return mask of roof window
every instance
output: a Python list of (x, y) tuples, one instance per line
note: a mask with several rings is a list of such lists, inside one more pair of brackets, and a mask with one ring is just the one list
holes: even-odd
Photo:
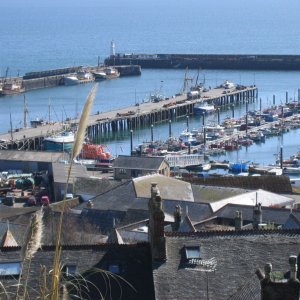
[(201, 259), (200, 252), (200, 246), (185, 246), (185, 251), (186, 259), (188, 260), (197, 259)]
[(20, 274), (21, 267), (21, 263), (19, 262), (1, 262), (0, 265), (0, 276), (19, 276)]

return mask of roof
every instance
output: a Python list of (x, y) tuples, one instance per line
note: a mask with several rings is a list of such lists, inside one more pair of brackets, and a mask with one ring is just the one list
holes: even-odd
[[(242, 205), (229, 203), (217, 211), (213, 214), (219, 218), (230, 219), (234, 221), (236, 211), (242, 211), (242, 217), (244, 222), (253, 222), (253, 211), (254, 205)], [(262, 207), (262, 219), (263, 223), (268, 223), (268, 222), (280, 225), (284, 224), (288, 219), (291, 213), (291, 209), (272, 207)], [(300, 211), (294, 209), (293, 214), (300, 219)]]
[(26, 151), (6, 150), (0, 150), (0, 162), (1, 160), (10, 161), (19, 161), (40, 162), (46, 162), (50, 163), (54, 162), (58, 162), (62, 159), (63, 155), (64, 154), (60, 152), (30, 151)]
[(214, 212), (218, 210), (224, 206), (229, 203), (245, 205), (250, 205), (254, 206), (257, 200), (257, 202), (262, 204), (262, 206), (277, 206), (279, 207), (291, 205), (295, 202), (295, 200), (289, 197), (273, 193), (259, 189), (259, 190), (246, 193), (214, 202), (210, 203), (211, 207)]
[[(102, 294), (104, 299), (127, 299), (138, 300), (140, 299), (151, 300), (155, 299), (154, 294), (151, 264), (151, 256), (149, 244), (141, 243), (142, 244), (124, 245), (110, 244), (92, 245), (62, 246), (61, 258), (62, 266), (75, 266), (76, 272), (80, 275), (67, 279), (67, 282), (71, 280), (73, 285), (80, 284), (80, 297), (71, 297), (69, 298), (92, 299), (100, 299), (99, 290)], [(40, 288), (41, 264), (47, 270), (51, 270), (53, 265), (55, 246), (48, 246), (44, 245), (34, 256), (31, 261), (28, 287), (29, 299), (36, 299), (40, 298)], [(20, 253), (20, 247), (13, 247), (11, 248), (1, 248), (1, 262), (6, 262), (19, 261)], [(8, 292), (15, 294), (18, 279), (8, 278), (1, 278), (1, 282)], [(27, 268), (27, 260), (23, 268)], [(25, 281), (28, 276), (21, 277)], [(73, 288), (71, 292), (77, 294)]]
[(195, 178), (197, 177), (191, 178), (183, 178), (183, 180), (190, 182), (193, 184), (207, 185), (214, 186), (232, 187), (255, 190), (258, 189), (263, 189), (275, 193), (288, 193), (288, 194), (292, 193), (292, 188), (291, 183), (289, 177), (284, 175), (282, 176), (277, 176), (264, 175), (260, 176), (235, 176), (207, 177), (199, 178), (201, 177)]
[(15, 239), (10, 230), (8, 229), (7, 229), (2, 238), (1, 245), (1, 247), (11, 247), (18, 246), (18, 244)]
[(151, 170), (156, 171), (160, 169), (161, 165), (165, 160), (166, 164), (167, 162), (163, 156), (130, 156), (120, 155), (114, 160), (113, 164), (113, 168), (117, 169), (121, 168), (126, 169), (128, 169)]
[[(287, 260), (286, 253), (298, 255), (300, 244), (300, 230), (269, 230), (252, 231), (221, 231), (186, 233), (166, 233), (167, 261), (153, 264), (153, 275), (155, 287), (156, 300), (187, 299), (228, 299), (239, 292), (244, 288), (250, 293), (243, 291), (242, 295), (252, 294), (253, 298), (231, 298), (234, 299), (260, 299), (260, 294), (259, 283), (255, 288), (247, 287), (252, 276), (257, 267), (263, 267), (266, 262), (272, 262), (274, 271), (288, 270), (289, 266)], [(201, 259), (188, 262), (185, 257), (185, 247), (191, 247), (200, 246), (200, 253)]]
[(192, 188), (194, 196), (194, 200), (196, 201), (205, 202), (210, 202), (220, 200), (226, 198), (232, 197), (236, 195), (244, 194), (244, 193), (250, 191), (241, 188), (227, 187), (213, 186), (209, 186), (192, 184)]
[[(60, 163), (54, 163), (52, 164), (53, 172), (53, 179), (55, 183), (66, 183), (67, 181), (70, 164)], [(89, 176), (86, 170), (86, 167), (82, 165), (78, 164), (72, 164), (72, 166), (69, 181), (70, 184), (74, 182), (77, 177), (87, 177)]]
[(174, 178), (161, 175), (157, 174), (149, 175), (135, 178), (134, 177), (133, 182), (137, 197), (143, 197), (149, 199), (151, 197), (150, 192), (151, 183), (155, 182), (158, 186), (160, 191), (161, 196), (163, 199), (191, 201), (194, 201), (193, 193), (192, 189), (191, 184)]

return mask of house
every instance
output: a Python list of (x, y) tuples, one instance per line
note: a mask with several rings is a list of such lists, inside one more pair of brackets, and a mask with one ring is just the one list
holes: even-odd
[(167, 176), (171, 175), (170, 174), (170, 168), (169, 164), (166, 159), (162, 156), (130, 156), (120, 155), (115, 159), (113, 163), (114, 177), (117, 180), (125, 179), (129, 179), (137, 177), (155, 173)]
[[(148, 243), (140, 243), (142, 244), (127, 245), (109, 244), (62, 246), (61, 259), (62, 265), (61, 282), (60, 286), (62, 295), (61, 299), (106, 299), (151, 300), (155, 299), (153, 285), (150, 248)], [(49, 293), (55, 250), (55, 246), (44, 246), (33, 257), (29, 263), (28, 259), (24, 261), (22, 274), (21, 275), (22, 264), (20, 260), (20, 247), (10, 247), (0, 248), (1, 257), (0, 261), (1, 299), (10, 294), (15, 295), (20, 275), (21, 277), (19, 295), (23, 295), (24, 290), (23, 287), (28, 277), (28, 295), (27, 299), (40, 299), (45, 279), (46, 281), (46, 292)], [(30, 276), (27, 276), (29, 267), (30, 265)], [(68, 297), (65, 295), (67, 290)]]
[[(152, 195), (149, 201), (149, 238), (153, 261), (152, 265), (155, 294), (155, 299), (161, 299), (165, 300), (172, 299), (248, 299), (254, 300), (274, 298), (261, 298), (261, 286), (254, 274), (256, 266), (261, 266), (270, 261), (274, 262), (273, 269), (279, 280), (284, 280), (284, 275), (275, 272), (286, 268), (286, 253), (298, 254), (300, 247), (300, 230), (256, 230), (222, 231), (182, 232), (164, 232), (164, 220), (163, 201), (156, 183), (152, 187)], [(279, 299), (289, 299), (287, 298), (275, 298)]]

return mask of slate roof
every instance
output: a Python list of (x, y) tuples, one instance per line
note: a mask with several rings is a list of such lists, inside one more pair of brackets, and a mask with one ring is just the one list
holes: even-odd
[(193, 178), (184, 178), (184, 180), (193, 184), (206, 185), (213, 186), (234, 187), (239, 188), (256, 190), (257, 189), (263, 189), (275, 193), (288, 193), (288, 194), (292, 193), (292, 186), (289, 177), (284, 175), (282, 176), (275, 176), (265, 175), (263, 176), (233, 176), (225, 177), (227, 176), (217, 177)]
[(47, 162), (49, 163), (54, 162), (58, 162), (62, 159), (63, 155), (64, 154), (60, 152), (30, 151), (24, 151), (8, 150), (10, 151), (4, 150), (0, 151), (0, 162), (1, 160), (10, 161), (20, 161), (41, 162)]
[[(70, 165), (69, 164), (59, 163), (54, 163), (52, 164), (53, 174), (53, 179), (55, 183), (66, 183), (67, 181), (69, 167)], [(69, 183), (72, 184), (78, 176), (79, 177), (89, 177), (85, 166), (77, 164), (73, 164), (72, 167), (70, 175)]]
[(113, 168), (117, 169), (121, 168), (126, 169), (151, 170), (156, 171), (158, 170), (165, 159), (163, 156), (130, 156), (120, 155), (114, 160), (113, 164)]
[[(247, 288), (249, 281), (257, 267), (263, 267), (266, 262), (272, 262), (274, 271), (288, 270), (288, 255), (293, 254), (298, 255), (300, 248), (300, 230), (264, 230), (260, 231), (222, 231), (187, 233), (166, 233), (166, 240), (167, 258), (166, 262), (158, 263), (154, 263), (153, 268), (153, 276), (155, 288), (156, 300), (193, 299), (208, 299), (206, 298), (217, 300), (230, 299), (259, 299), (260, 295), (259, 285), (253, 290), (250, 286)], [(184, 252), (186, 246), (200, 246), (200, 251), (201, 259), (197, 261), (187, 263)], [(240, 298), (233, 296), (245, 288)], [(246, 297), (247, 294), (252, 296)]]
[[(76, 271), (84, 277), (85, 281), (80, 278), (82, 277), (67, 279), (72, 280), (73, 284), (80, 284), (82, 296), (83, 299), (119, 299), (138, 300), (142, 299), (149, 300), (154, 300), (154, 294), (151, 265), (151, 256), (149, 244), (143, 243), (142, 244), (126, 245), (109, 244), (93, 245), (63, 246), (61, 255), (62, 265), (76, 265)], [(43, 246), (35, 255), (31, 261), (30, 275), (29, 280), (29, 299), (39, 299), (41, 266), (45, 266), (47, 271), (52, 270), (55, 246)], [(19, 261), (20, 251), (19, 247), (11, 248), (0, 248), (1, 262), (6, 262)], [(7, 288), (8, 292), (16, 292), (17, 279), (1, 277), (1, 283)], [(115, 271), (118, 267), (120, 272), (119, 274), (108, 273), (111, 265)], [(23, 270), (27, 270), (26, 262)], [(102, 294), (103, 298), (100, 297), (99, 290)], [(25, 282), (26, 276), (22, 276)], [(76, 293), (74, 288), (72, 292)], [(86, 284), (89, 289), (85, 288)], [(50, 284), (50, 276), (48, 282)], [(99, 289), (98, 291), (94, 285)]]
[(135, 188), (136, 196), (139, 197), (150, 198), (150, 191), (151, 183), (155, 182), (158, 186), (160, 191), (161, 197), (164, 199), (176, 200), (189, 201), (194, 201), (193, 193), (192, 189), (191, 184), (178, 179), (157, 174), (148, 175), (135, 178), (132, 180)]
[[(216, 216), (223, 219), (232, 220), (234, 225), (234, 220), (236, 211), (241, 211), (242, 213), (243, 220), (245, 223), (249, 223), (253, 221), (253, 206), (233, 204), (229, 203), (222, 208), (215, 212), (214, 216)], [(292, 210), (284, 208), (266, 207), (262, 207), (262, 220), (264, 224), (270, 222), (279, 225), (283, 225), (288, 219)], [(300, 219), (300, 211), (294, 209), (293, 214)]]

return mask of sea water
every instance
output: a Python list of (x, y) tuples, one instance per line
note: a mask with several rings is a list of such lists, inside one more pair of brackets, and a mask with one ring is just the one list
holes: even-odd
[[(110, 54), (110, 42), (114, 39), (117, 52), (128, 53), (177, 53), (240, 54), (298, 54), (300, 47), (300, 20), (298, 16), (300, 3), (296, 0), (285, 1), (281, 0), (251, 1), (229, 0), (225, 2), (214, 0), (154, 1), (127, 0), (105, 1), (87, 0), (88, 1), (31, 0), (25, 1), (13, 0), (1, 3), (0, 34), (1, 38), (0, 57), (0, 76), (11, 77), (29, 72), (78, 65), (95, 65)], [(79, 116), (84, 103), (92, 84), (78, 86), (41, 89), (28, 92), (26, 94), (0, 98), (0, 132), (5, 132), (10, 129), (10, 114), (13, 128), (23, 127), (23, 105), (25, 96), (29, 113), (29, 120), (41, 118), (59, 121)], [(185, 70), (142, 70), (142, 76), (121, 78), (102, 82), (97, 93), (92, 112), (111, 110), (135, 104), (147, 99), (151, 93), (158, 91), (166, 96), (174, 95), (182, 90)], [(257, 86), (263, 107), (272, 105), (274, 94), (277, 104), (284, 103), (287, 91), (290, 100), (298, 100), (298, 88), (300, 88), (300, 71), (262, 71), (200, 70), (199, 81), (205, 81), (206, 86), (216, 87), (226, 79), (239, 84)], [(245, 148), (236, 152), (227, 153), (225, 158), (232, 160), (256, 161), (262, 163), (272, 163), (280, 145), (284, 145), (284, 157), (288, 156), (299, 150), (298, 138), (299, 130), (287, 133), (281, 141), (276, 138), (268, 139), (266, 143)], [(129, 154), (129, 133), (120, 133), (112, 138), (102, 137), (101, 141), (107, 145), (113, 154)], [(168, 123), (154, 126), (154, 139), (165, 139), (168, 134)], [(150, 130), (145, 128), (134, 133), (134, 145), (138, 144), (145, 140), (149, 140)], [(186, 126), (186, 122), (183, 118), (172, 125), (172, 132), (176, 137)], [(200, 118), (190, 118), (190, 127), (198, 127), (202, 124)], [(236, 117), (245, 113), (245, 106), (236, 106)], [(196, 79), (197, 70), (188, 70), (188, 76)], [(259, 109), (259, 102), (248, 105), (250, 109)], [(221, 118), (231, 115), (231, 111), (222, 111)]]

